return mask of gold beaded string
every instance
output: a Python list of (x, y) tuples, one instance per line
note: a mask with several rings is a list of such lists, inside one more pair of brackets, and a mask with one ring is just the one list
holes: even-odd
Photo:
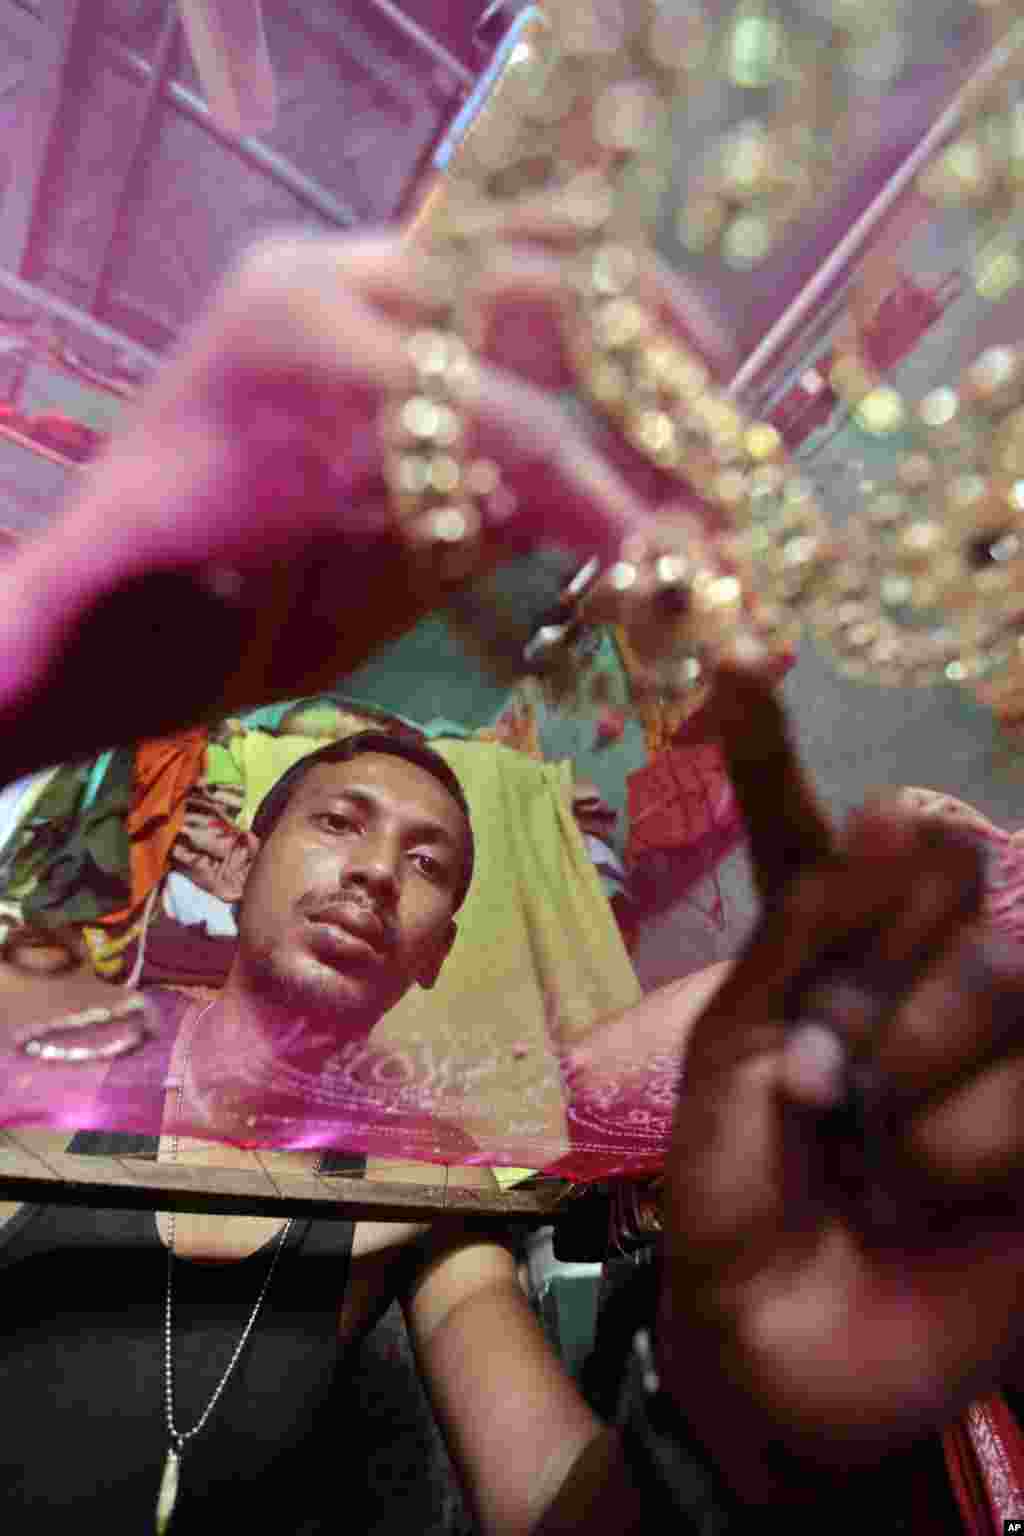
[(965, 368), (956, 386), (940, 385), (923, 397), (909, 414), (910, 450), (902, 456), (891, 481), (872, 494), (846, 530), (844, 556), (829, 574), (813, 612), (813, 625), (848, 676), (904, 686), (925, 685), (944, 680), (972, 684), (1003, 673), (1014, 692), (1022, 657), (1018, 642), (1024, 553), (1024, 360), (1017, 348), (990, 347)]
[[(768, 541), (771, 553), (757, 582), (746, 572), (765, 635), (781, 629), (779, 596), (792, 604), (828, 548), (821, 519), (802, 482), (785, 472), (782, 439), (768, 423), (746, 424), (736, 405), (714, 386), (707, 368), (692, 348), (666, 332), (643, 299), (644, 242), (652, 219), (651, 191), (662, 188), (671, 140), (671, 103), (689, 74), (693, 56), (683, 51), (673, 70), (666, 67), (665, 12), (645, 0), (609, 30), (574, 7), (555, 7), (554, 35), (533, 37), (532, 74), (506, 68), (505, 83), (459, 153), (454, 188), (435, 233), (448, 256), (473, 244), (474, 230), (487, 228), (485, 209), (503, 195), (516, 199), (548, 185), (551, 210), (572, 232), (566, 270), (574, 309), (571, 346), (583, 397), (618, 426), (640, 455), (708, 500), (733, 535), (724, 560), (705, 541), (698, 560), (664, 547), (652, 555), (662, 654), (635, 626), (647, 552), (632, 547), (611, 569), (603, 591), (618, 600), (606, 617), (632, 623), (631, 647), (645, 653), (647, 691), (684, 696), (704, 683), (700, 652), (713, 632), (723, 642), (744, 616), (744, 582), (736, 572)], [(453, 502), (460, 431), (450, 378), (467, 367), (465, 354), (439, 333), (427, 333), (410, 343), (417, 368), (430, 367), (417, 395), (402, 403), (391, 436), (390, 475), (403, 528), (421, 531), (435, 565), (439, 539), (447, 542), (445, 565), (454, 581), (472, 569), (481, 524), (472, 500)], [(767, 491), (781, 474), (782, 493), (768, 518)]]
[[(775, 649), (790, 645), (794, 618), (810, 610), (853, 672), (922, 681), (952, 666), (948, 623), (902, 625), (891, 617), (904, 597), (921, 611), (936, 588), (934, 550), (947, 550), (942, 593), (989, 591), (997, 578), (968, 575), (963, 555), (982, 517), (963, 442), (936, 420), (927, 447), (902, 466), (896, 501), (872, 507), (871, 529), (893, 527), (878, 544), (887, 564), (875, 568), (852, 532), (842, 557), (808, 483), (796, 471), (774, 426), (745, 420), (736, 403), (715, 386), (698, 354), (667, 329), (645, 295), (647, 246), (668, 176), (674, 110), (692, 86), (703, 44), (701, 14), (689, 7), (679, 48), (679, 9), (641, 0), (627, 7), (610, 3), (600, 14), (566, 0), (552, 0), (548, 15), (508, 62), (500, 86), (461, 150), (431, 238), (461, 285), (468, 267), (487, 261), (495, 211), (541, 195), (569, 233), (564, 263), (573, 316), (571, 346), (582, 398), (617, 426), (637, 453), (706, 502), (721, 530), (713, 540), (681, 522), (674, 545), (627, 546), (584, 601), (585, 619), (624, 623), (648, 693), (680, 699), (703, 685), (703, 656), (732, 644), (749, 624)], [(442, 325), (409, 341), (417, 388), (387, 416), (388, 477), (415, 573), (442, 586), (464, 582), (475, 567), (503, 489), (495, 467), (467, 462), (466, 414), (472, 395), (472, 362), (454, 301)], [(837, 358), (830, 383), (860, 412), (901, 410), (899, 395), (867, 376), (853, 354)], [(734, 177), (756, 181), (766, 145), (741, 143)], [(928, 514), (934, 474), (941, 482), (953, 533)], [(1005, 565), (1010, 547), (1002, 533), (989, 541)], [(960, 564), (947, 555), (950, 539), (961, 546)], [(561, 658), (562, 673), (571, 678), (572, 658)]]

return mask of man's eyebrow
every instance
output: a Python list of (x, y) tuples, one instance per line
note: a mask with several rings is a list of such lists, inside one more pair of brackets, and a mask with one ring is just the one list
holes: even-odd
[[(310, 802), (324, 805), (341, 802), (351, 803), (365, 810), (376, 811), (382, 807), (379, 797), (371, 792), (355, 788), (347, 789), (332, 789), (324, 787), (310, 796)], [(453, 852), (458, 852), (458, 841), (442, 823), (422, 817), (409, 825), (408, 832), (415, 840), (425, 840), (446, 845)]]

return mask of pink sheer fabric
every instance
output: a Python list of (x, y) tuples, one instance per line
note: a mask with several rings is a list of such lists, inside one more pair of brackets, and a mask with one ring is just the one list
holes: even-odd
[[(288, 1147), (330, 1146), (371, 1155), (456, 1164), (483, 1163), (537, 1169), (581, 1181), (652, 1170), (661, 1164), (673, 1110), (677, 1064), (673, 1040), (660, 1040), (657, 1026), (646, 1020), (648, 1038), (630, 1044), (630, 1016), (622, 1015), (588, 1043), (536, 1064), (512, 1118), (495, 1117), (492, 1087), (503, 1063), (483, 1055), (463, 1060), (442, 1057), (428, 1041), (397, 1046), (366, 1041), (341, 1044), (316, 1076), (294, 1063), (284, 1049), (218, 1038), (216, 1052), (185, 1064), (176, 1043), (195, 1021), (204, 1002), (175, 989), (144, 988), (145, 1011), (99, 1026), (24, 1026), (10, 1030), (0, 1047), (0, 1123), (157, 1134), (165, 1118), (167, 1093), (186, 1074), (187, 1091), (178, 1123), (180, 1132), (242, 1145)], [(63, 1050), (98, 1046), (119, 1051), (109, 1059), (69, 1061), (25, 1054), (26, 1042)]]
[[(582, 1170), (599, 1161), (605, 1173), (636, 1174), (655, 1171), (661, 1166), (673, 1119), (680, 1068), (689, 1031), (700, 1010), (728, 967), (724, 963), (683, 979), (597, 1031), (563, 1059), (568, 1114), (573, 1140), (572, 1152), (558, 1168), (570, 1177), (585, 1178)], [(983, 921), (1014, 945), (1024, 942), (1024, 832), (1011, 833), (994, 825), (972, 807), (950, 795), (917, 787), (901, 790), (902, 801), (913, 814), (942, 819), (967, 831), (981, 845), (986, 857), (986, 887)]]
[[(258, 1046), (226, 1037), (194, 1069), (182, 1132), (248, 1145), (331, 1146), (378, 1156), (531, 1168), (581, 1181), (654, 1173), (664, 1160), (675, 1108), (679, 1071), (690, 1026), (726, 968), (718, 965), (662, 988), (567, 1046), (562, 1025), (571, 999), (550, 998), (551, 1026), (546, 1046), (524, 1041), (505, 1053), (525, 1058), (514, 1104), (496, 1098), (508, 1064), (495, 1050), (445, 1055), (430, 1038), (349, 1042), (328, 1053), (325, 1070), (314, 1076), (294, 1063), (286, 1044)], [(154, 1133), (161, 1126), (167, 1083), (175, 1081), (172, 1057), (180, 1028), (212, 994), (156, 988), (144, 988), (145, 1015), (51, 1034), (28, 1016), (8, 1020), (0, 1041), (0, 1126), (38, 1124)], [(987, 920), (1016, 944), (1024, 938), (1024, 848), (1020, 836), (997, 828), (961, 802), (930, 791), (908, 790), (903, 795), (915, 813), (953, 819), (979, 839), (988, 854)], [(25, 1054), (29, 1039), (69, 1046), (98, 1039), (114, 1052), (110, 1060), (72, 1062)], [(516, 1011), (514, 994), (488, 1004)]]

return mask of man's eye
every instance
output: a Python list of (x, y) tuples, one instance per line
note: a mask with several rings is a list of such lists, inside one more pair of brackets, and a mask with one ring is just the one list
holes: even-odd
[(320, 814), (317, 818), (318, 822), (332, 832), (340, 832), (351, 829), (355, 829), (356, 824), (352, 817), (341, 813), (328, 812)]
[(413, 856), (418, 862), (424, 874), (432, 880), (440, 881), (446, 878), (446, 867), (439, 861), (428, 854), (418, 853)]

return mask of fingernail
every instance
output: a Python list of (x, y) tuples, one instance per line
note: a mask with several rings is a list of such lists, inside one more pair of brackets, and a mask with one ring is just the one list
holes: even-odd
[(807, 1107), (827, 1109), (837, 1105), (843, 1096), (847, 1054), (843, 1043), (835, 1032), (816, 1022), (797, 1025), (787, 1040), (782, 1059), (781, 1082), (784, 1092), (795, 1102)]

